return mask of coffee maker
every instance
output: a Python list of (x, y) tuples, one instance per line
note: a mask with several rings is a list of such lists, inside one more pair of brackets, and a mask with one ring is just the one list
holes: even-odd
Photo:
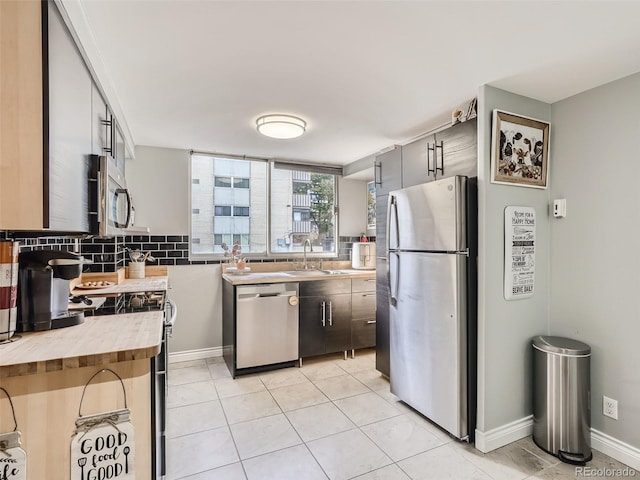
[(80, 277), (84, 263), (82, 257), (69, 252), (45, 250), (35, 250), (19, 253), (18, 311), (17, 331), (40, 331), (77, 325), (84, 322), (84, 314), (80, 311), (69, 311), (68, 306), (70, 291), (70, 280)]

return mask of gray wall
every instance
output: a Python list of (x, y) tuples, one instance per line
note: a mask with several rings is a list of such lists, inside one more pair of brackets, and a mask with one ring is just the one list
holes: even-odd
[[(136, 158), (126, 162), (127, 183), (131, 189), (136, 209), (136, 225), (149, 227), (152, 235), (189, 234), (189, 150), (183, 150), (144, 146), (138, 146), (136, 150)], [(177, 303), (179, 310), (179, 319), (170, 343), (170, 352), (181, 352), (222, 346), (222, 315), (221, 303), (222, 290), (220, 265), (190, 265), (169, 267), (170, 295)], [(340, 204), (339, 231), (340, 236), (357, 236), (366, 230), (366, 182), (340, 179), (338, 196)]]
[[(550, 334), (578, 338), (592, 346), (592, 427), (634, 446), (640, 448), (640, 323), (640, 279), (640, 256), (635, 253), (640, 235), (640, 163), (637, 145), (640, 134), (640, 73), (552, 104), (552, 176), (550, 198), (567, 198), (567, 218), (551, 220), (551, 265)], [(615, 421), (602, 415), (602, 394), (618, 400), (619, 420)]]
[[(478, 297), (478, 430), (483, 433), (532, 414), (531, 389), (531, 337), (547, 332), (549, 272), (549, 246), (548, 191), (544, 190), (495, 184), (490, 184), (490, 158), (492, 109), (499, 109), (549, 122), (551, 115), (550, 105), (488, 86), (482, 86), (478, 97), (479, 218)], [(504, 258), (504, 208), (509, 205), (534, 207), (536, 213), (535, 292), (532, 298), (505, 302), (503, 295)]]

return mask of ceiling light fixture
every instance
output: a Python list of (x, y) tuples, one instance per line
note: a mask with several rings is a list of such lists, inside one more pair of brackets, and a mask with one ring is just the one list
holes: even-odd
[(262, 134), (269, 137), (279, 139), (292, 139), (300, 136), (306, 131), (306, 122), (298, 117), (284, 114), (270, 114), (259, 117), (256, 121), (258, 131)]

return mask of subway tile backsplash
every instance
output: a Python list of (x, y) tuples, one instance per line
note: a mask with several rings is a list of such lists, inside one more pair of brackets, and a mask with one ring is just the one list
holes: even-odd
[[(147, 262), (151, 265), (155, 264), (171, 266), (178, 265), (198, 265), (226, 263), (227, 259), (213, 260), (189, 260), (189, 235), (127, 235), (110, 238), (98, 238), (78, 239), (70, 237), (30, 238), (16, 238), (21, 244), (21, 251), (39, 249), (69, 251), (78, 252), (93, 263), (87, 266), (86, 271), (97, 272), (114, 272), (128, 264), (129, 258), (127, 248), (134, 250), (150, 251), (152, 256), (156, 258), (156, 262)], [(352, 243), (361, 241), (359, 236), (340, 236), (338, 244), (338, 254), (335, 260), (351, 260)], [(297, 258), (275, 258), (251, 259), (251, 262), (295, 262), (301, 260)], [(375, 241), (375, 237), (368, 237), (370, 241)]]

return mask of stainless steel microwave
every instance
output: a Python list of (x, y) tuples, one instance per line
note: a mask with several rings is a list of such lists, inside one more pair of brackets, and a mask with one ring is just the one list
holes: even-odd
[(109, 237), (124, 234), (124, 230), (132, 225), (134, 211), (130, 193), (127, 188), (124, 173), (118, 169), (115, 160), (109, 156), (103, 156), (91, 155), (91, 172), (89, 181), (91, 233), (101, 237)]

